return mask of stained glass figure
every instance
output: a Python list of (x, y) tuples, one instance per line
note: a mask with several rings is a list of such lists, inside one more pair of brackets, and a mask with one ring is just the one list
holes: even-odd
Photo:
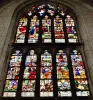
[(18, 80), (6, 80), (4, 91), (17, 91)]
[(21, 54), (20, 50), (16, 50), (11, 56), (9, 64), (8, 73), (7, 72), (6, 83), (5, 84), (3, 96), (6, 97), (15, 97), (16, 95), (17, 88), (18, 86), (18, 82), (20, 69), (22, 58), (22, 52)]
[(33, 16), (32, 20), (31, 18), (30, 27), (29, 34), (28, 43), (37, 43), (38, 42), (39, 30), (39, 20), (37, 16), (35, 16), (37, 15)]
[(27, 18), (25, 17), (21, 17), (23, 18), (20, 18), (18, 25), (16, 36), (15, 43), (24, 43), (25, 41), (25, 36), (27, 28)]
[(51, 19), (49, 19), (47, 15), (43, 18), (45, 19), (42, 19), (42, 42), (45, 43), (51, 43), (52, 42), (51, 35)]
[(11, 67), (8, 69), (7, 78), (5, 79), (19, 79), (19, 77), (20, 67)]
[(43, 97), (49, 97), (53, 96), (53, 81), (51, 80), (40, 80), (40, 96)]
[(23, 80), (22, 89), (21, 96), (24, 97), (34, 97), (35, 95), (34, 91), (35, 93), (35, 80)]
[(22, 90), (21, 95), (21, 96), (26, 97), (34, 97), (35, 95), (35, 88), (36, 78), (36, 74), (37, 60), (37, 55), (36, 55), (34, 50), (30, 50), (30, 53), (26, 56), (25, 67), (23, 78)]
[(52, 73), (52, 57), (50, 53), (48, 53), (47, 49), (46, 51), (45, 49), (44, 54), (41, 55), (41, 65), (40, 78), (41, 78), (40, 83), (40, 96), (43, 97), (53, 96), (53, 86)]
[(52, 77), (52, 67), (41, 67), (41, 79), (51, 79)]
[(69, 77), (69, 72), (67, 58), (66, 54), (63, 50), (59, 50), (57, 54), (56, 55), (56, 60), (57, 74), (57, 80), (58, 92), (58, 96), (62, 97), (67, 96), (72, 96), (70, 89), (71, 91), (71, 89)]
[(63, 28), (63, 23), (62, 18), (61, 18), (57, 15), (54, 19), (54, 29), (55, 39), (55, 43), (65, 43), (65, 38)]
[(24, 73), (24, 79), (36, 79), (36, 67), (26, 67)]
[(89, 90), (88, 83), (86, 77), (87, 79), (85, 72), (85, 68), (83, 60), (81, 55), (80, 52), (76, 51), (78, 50), (73, 50), (72, 54), (71, 52), (71, 57), (72, 63), (73, 71), (75, 82), (75, 86), (77, 91), (76, 92), (77, 96), (89, 96)]
[(75, 27), (75, 23), (73, 19), (70, 15), (67, 15), (65, 19), (66, 28), (68, 36), (68, 42), (71, 43), (77, 43), (78, 42), (78, 38)]

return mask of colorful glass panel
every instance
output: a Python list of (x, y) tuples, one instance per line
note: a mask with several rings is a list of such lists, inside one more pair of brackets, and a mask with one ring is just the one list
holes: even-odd
[(76, 51), (78, 50), (73, 50), (72, 54), (71, 52), (71, 56), (73, 71), (75, 81), (74, 79), (75, 82), (76, 92), (77, 97), (78, 96), (89, 96), (89, 90), (88, 83), (86, 77), (87, 79), (85, 72), (85, 68), (83, 60), (81, 55), (80, 52)]
[(32, 17), (34, 18), (31, 19), (30, 26), (29, 35), (28, 39), (28, 43), (37, 43), (38, 42), (39, 30), (39, 20), (37, 16), (36, 15)]
[(41, 15), (39, 16), (43, 16), (44, 12), (45, 14), (45, 9), (41, 9), (38, 13)]
[(72, 17), (68, 15), (67, 15), (65, 19), (66, 28), (68, 36), (68, 42), (71, 43), (77, 43), (78, 42), (78, 38), (75, 27), (75, 23)]
[(21, 95), (23, 97), (34, 97), (35, 95), (35, 88), (36, 78), (36, 74), (37, 60), (37, 55), (36, 55), (34, 50), (30, 50), (30, 52), (26, 57), (25, 66), (23, 78), (22, 90)]
[(53, 86), (52, 73), (52, 57), (50, 53), (48, 53), (47, 49), (46, 51), (45, 49), (44, 54), (41, 55), (41, 65), (40, 78), (41, 78), (40, 81), (40, 96), (42, 97), (53, 96)]
[(49, 9), (48, 8), (48, 13), (52, 16), (53, 16), (55, 12), (53, 10)]
[(6, 80), (4, 91), (17, 91), (18, 80)]
[(6, 79), (6, 83), (5, 84), (3, 96), (6, 97), (15, 97), (16, 95), (17, 90), (18, 86), (18, 82), (20, 69), (22, 58), (22, 52), (21, 54), (20, 50), (16, 50), (11, 56), (10, 59), (8, 71)]
[(51, 80), (40, 80), (40, 96), (43, 97), (48, 97), (53, 96), (53, 81)]
[(15, 43), (24, 43), (25, 41), (25, 36), (27, 28), (27, 18), (25, 17), (21, 17), (23, 18), (20, 18), (18, 25), (16, 36)]
[(69, 77), (69, 72), (67, 58), (66, 54), (63, 50), (59, 50), (57, 54), (56, 55), (56, 60), (57, 74), (57, 80), (58, 92), (58, 96), (62, 97), (65, 96), (72, 96), (70, 89), (71, 91), (71, 89)]
[(51, 35), (51, 19), (49, 19), (47, 15), (46, 15), (44, 19), (42, 21), (42, 42), (45, 43), (51, 43), (52, 42)]
[(65, 38), (63, 28), (63, 23), (62, 18), (61, 18), (57, 15), (55, 19), (54, 17), (54, 29), (55, 39), (55, 43), (64, 43), (65, 42)]
[(20, 67), (11, 67), (8, 69), (7, 78), (5, 79), (19, 79), (19, 77)]

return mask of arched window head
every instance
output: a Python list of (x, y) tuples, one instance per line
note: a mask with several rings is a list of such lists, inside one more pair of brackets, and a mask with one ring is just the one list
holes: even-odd
[(19, 19), (17, 30), (15, 41), (15, 43), (27, 43), (25, 44), (34, 43), (41, 43), (39, 42), (44, 43), (76, 43), (80, 42), (77, 31), (76, 23), (74, 15), (69, 12), (68, 13), (68, 9), (66, 9), (56, 6), (52, 6), (49, 4), (41, 4), (43, 5), (35, 6), (37, 7), (33, 6), (32, 5), (32, 9), (26, 12), (25, 11), (25, 16), (27, 17), (23, 17)]

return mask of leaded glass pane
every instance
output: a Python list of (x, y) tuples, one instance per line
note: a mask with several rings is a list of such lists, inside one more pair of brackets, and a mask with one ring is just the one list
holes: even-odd
[[(58, 96), (62, 96), (61, 97), (68, 95), (67, 96), (71, 96), (71, 91), (68, 92), (68, 90), (71, 90), (70, 82), (69, 77), (69, 72), (67, 58), (66, 54), (63, 50), (59, 50), (57, 54), (56, 55), (56, 60), (57, 74), (57, 80), (58, 92)], [(69, 93), (70, 94), (68, 94), (68, 93)]]
[(25, 41), (25, 36), (27, 28), (27, 18), (25, 17), (21, 17), (23, 18), (20, 18), (18, 25), (16, 36), (15, 43), (24, 43)]
[(63, 23), (62, 18), (61, 18), (57, 15), (54, 19), (54, 29), (55, 39), (55, 43), (64, 43), (65, 42), (65, 38), (63, 28)]
[(53, 81), (51, 80), (40, 80), (40, 96), (42, 97), (46, 97), (53, 96)]
[(71, 54), (72, 65), (74, 77), (75, 81), (74, 79), (76, 90), (76, 95), (79, 96), (89, 96), (90, 95), (89, 92), (89, 88), (88, 83), (86, 77), (84, 63), (82, 58), (82, 54), (81, 56), (80, 52), (77, 51), (79, 50), (73, 50), (73, 52)]
[(78, 38), (75, 27), (75, 23), (73, 19), (70, 15), (67, 15), (65, 19), (66, 28), (68, 36), (68, 42), (71, 43), (77, 43), (78, 42)]
[(51, 35), (51, 19), (49, 19), (47, 15), (43, 18), (45, 19), (42, 19), (42, 42), (45, 43), (51, 43), (52, 42)]
[(30, 50), (30, 51), (27, 55), (26, 57), (25, 66), (23, 78), (22, 89), (21, 96), (24, 97), (34, 97), (35, 96), (35, 92), (36, 78), (36, 74), (37, 60), (37, 55), (36, 55), (34, 50)]
[(43, 97), (53, 96), (53, 86), (52, 73), (52, 57), (50, 53), (48, 53), (47, 49), (46, 51), (45, 49), (44, 54), (41, 55), (41, 65), (40, 78), (41, 78), (40, 83), (40, 96)]
[(29, 34), (28, 43), (37, 43), (38, 42), (39, 30), (39, 20), (37, 16), (35, 14), (35, 17), (34, 15), (32, 19), (31, 17), (30, 27)]
[(14, 54), (13, 52), (10, 58), (9, 66), (7, 75), (5, 84), (3, 96), (6, 97), (15, 97), (16, 95), (17, 90), (18, 86), (18, 82), (20, 69), (22, 58), (22, 52), (21, 54), (20, 50), (15, 50)]

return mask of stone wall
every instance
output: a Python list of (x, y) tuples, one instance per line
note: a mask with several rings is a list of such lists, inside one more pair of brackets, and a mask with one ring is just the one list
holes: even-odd
[[(71, 8), (74, 12), (77, 18), (77, 22), (80, 35), (82, 39), (83, 42), (84, 40), (84, 49), (83, 47), (84, 51), (85, 59), (84, 59), (86, 63), (86, 68), (88, 76), (90, 88), (93, 97), (93, 80), (92, 75), (93, 77), (93, 71), (92, 73), (93, 69), (93, 7), (90, 6), (90, 5), (83, 3), (78, 0), (61, 0), (55, 1), (57, 0), (50, 0), (48, 1), (56, 2), (60, 4), (63, 4)], [(33, 1), (34, 0), (13, 0), (13, 1), (4, 6), (0, 9), (0, 95), (1, 97), (4, 81), (5, 83), (5, 78), (7, 69), (7, 65), (6, 67), (8, 55), (10, 49), (8, 45), (9, 45), (11, 41), (11, 37), (14, 33), (13, 29), (15, 24), (17, 14), (22, 8), (31, 3), (33, 3)], [(34, 1), (34, 2), (37, 1), (39, 0), (35, 0)], [(40, 1), (44, 1), (42, 0), (40, 0)]]

